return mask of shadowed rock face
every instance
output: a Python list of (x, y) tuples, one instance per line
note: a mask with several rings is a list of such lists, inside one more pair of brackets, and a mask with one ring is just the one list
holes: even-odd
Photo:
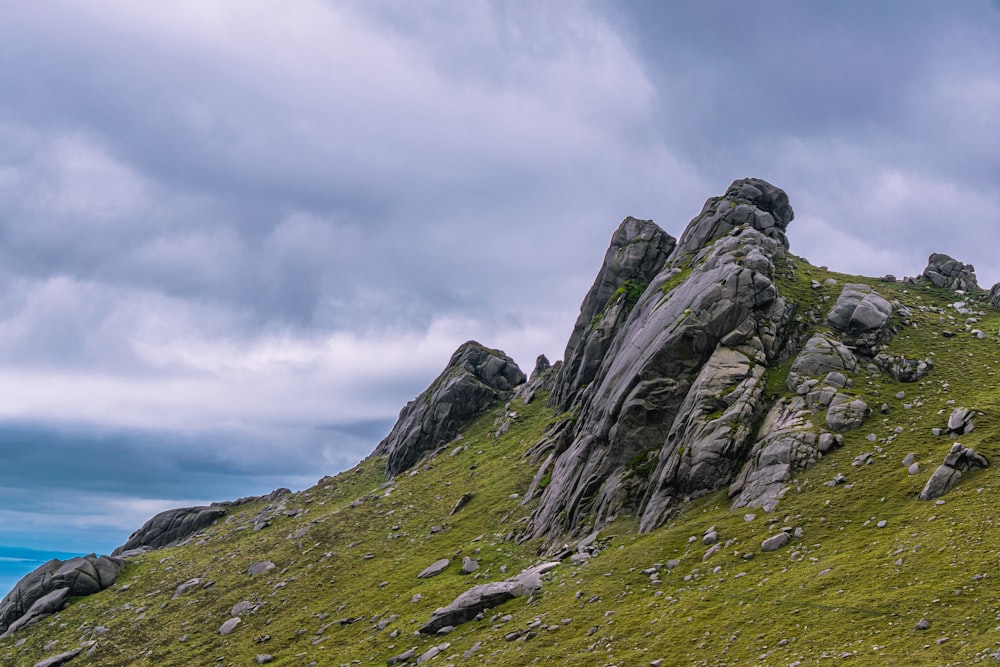
[(225, 515), (225, 510), (218, 507), (200, 506), (168, 510), (155, 515), (129, 537), (128, 541), (111, 552), (113, 556), (126, 555), (130, 552), (159, 549), (176, 544), (214, 522)]
[(21, 579), (11, 592), (0, 601), (0, 631), (8, 635), (62, 609), (69, 597), (94, 594), (110, 586), (124, 566), (124, 561), (117, 558), (91, 555), (63, 561), (52, 559)]
[(526, 377), (513, 360), (502, 352), (486, 348), (478, 343), (470, 341), (462, 345), (453, 355), (447, 366), (430, 387), (405, 406), (391, 432), (375, 449), (374, 454), (387, 456), (386, 472), (390, 478), (410, 468), (425, 454), (449, 442), (487, 409), (512, 395), (514, 388), (525, 382)]
[[(642, 528), (655, 528), (679, 499), (704, 494), (728, 483), (745, 455), (755, 418), (764, 408), (762, 399), (765, 368), (780, 346), (791, 313), (773, 285), (774, 261), (788, 248), (784, 231), (793, 214), (785, 193), (757, 178), (733, 182), (724, 197), (711, 199), (684, 232), (679, 245), (616, 330), (590, 384), (578, 394), (579, 418), (537, 445), (530, 456), (544, 461), (536, 477), (550, 476), (524, 537), (548, 536), (575, 529), (588, 516), (601, 525), (628, 503), (641, 501)], [(655, 458), (655, 470), (646, 489), (630, 486), (635, 480), (629, 465), (644, 457)]]
[(662, 268), (676, 245), (676, 240), (652, 222), (628, 217), (621, 224), (613, 236), (602, 265), (593, 285), (585, 297), (565, 351), (563, 365), (549, 403), (562, 411), (569, 408), (583, 386), (592, 381), (612, 339), (634, 305), (637, 297)]

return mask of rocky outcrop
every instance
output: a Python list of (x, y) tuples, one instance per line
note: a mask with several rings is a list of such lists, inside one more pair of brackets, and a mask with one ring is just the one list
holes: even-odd
[(418, 632), (425, 634), (434, 634), (443, 628), (450, 626), (454, 627), (472, 620), (483, 611), (493, 608), (511, 599), (532, 593), (542, 587), (541, 575), (556, 567), (559, 563), (549, 562), (531, 567), (509, 580), (478, 585), (463, 593), (445, 607), (436, 609), (431, 618)]
[(563, 366), (550, 399), (550, 404), (561, 410), (568, 409), (581, 389), (593, 380), (611, 341), (649, 282), (659, 273), (676, 245), (676, 240), (652, 222), (628, 217), (621, 224), (614, 234), (597, 277), (584, 299), (563, 357)]
[[(688, 225), (674, 254), (638, 299), (611, 340), (592, 380), (575, 401), (580, 413), (576, 420), (557, 428), (530, 453), (533, 460), (543, 461), (531, 489), (541, 488), (540, 479), (548, 479), (523, 539), (577, 529), (586, 518), (601, 524), (631, 504), (641, 512), (644, 530), (657, 526), (678, 499), (697, 496), (728, 484), (749, 448), (752, 423), (765, 406), (762, 399), (766, 366), (780, 348), (791, 312), (774, 285), (775, 261), (782, 261), (787, 245), (784, 231), (793, 214), (783, 191), (755, 178), (734, 182), (725, 196), (709, 200), (701, 214)], [(641, 479), (640, 468), (654, 471), (648, 479)]]
[(933, 362), (929, 357), (923, 360), (915, 359), (908, 359), (902, 356), (897, 356), (880, 353), (874, 359), (874, 363), (881, 369), (898, 381), (908, 383), (917, 382), (925, 377), (933, 367)]
[(970, 448), (966, 448), (959, 443), (954, 443), (951, 450), (944, 460), (943, 464), (936, 469), (919, 495), (919, 500), (932, 500), (940, 497), (952, 489), (959, 481), (964, 473), (974, 470), (988, 468), (989, 464), (988, 460), (982, 455)]
[(954, 290), (970, 291), (971, 290), (980, 290), (973, 265), (960, 262), (945, 254), (935, 253), (930, 255), (927, 266), (922, 273), (922, 278), (931, 282), (934, 286)]
[(785, 233), (788, 225), (794, 218), (794, 213), (785, 192), (762, 179), (747, 178), (732, 182), (723, 197), (710, 198), (704, 206), (701, 213), (688, 225), (675, 250), (678, 264), (698, 253), (708, 245), (739, 227), (747, 227), (755, 229), (787, 249), (788, 243)]
[(91, 555), (65, 560), (52, 559), (21, 579), (10, 593), (0, 601), (0, 632), (7, 636), (61, 610), (69, 597), (89, 595), (99, 592), (112, 584), (124, 566), (124, 561), (114, 557)]
[(856, 348), (865, 355), (872, 356), (877, 353), (878, 349), (889, 337), (888, 324), (892, 311), (892, 305), (870, 286), (861, 284), (846, 284), (843, 289), (836, 303), (827, 316), (828, 324), (842, 334), (845, 343)]
[(112, 556), (120, 556), (125, 557), (145, 551), (159, 549), (177, 544), (221, 518), (226, 513), (224, 509), (214, 506), (198, 506), (168, 510), (160, 513), (151, 518), (141, 527), (130, 535), (126, 543), (118, 547), (112, 552)]
[(561, 371), (562, 361), (553, 366), (544, 354), (537, 357), (535, 366), (527, 382), (521, 385), (517, 390), (514, 397), (523, 401), (526, 406), (532, 402), (539, 391), (552, 391)]
[(1000, 283), (996, 283), (991, 288), (988, 296), (988, 300), (991, 305), (996, 308), (1000, 308)]
[(459, 347), (444, 370), (425, 391), (403, 408), (394, 427), (375, 449), (374, 454), (386, 456), (386, 474), (392, 477), (410, 468), (425, 454), (449, 442), (490, 407), (509, 397), (517, 386), (525, 382), (526, 378), (515, 362), (503, 352), (487, 348), (471, 340)]
[[(787, 388), (800, 394), (804, 394), (819, 381), (814, 378), (834, 372), (854, 372), (858, 366), (856, 357), (845, 345), (834, 339), (818, 334), (811, 337), (792, 363), (786, 383)], [(811, 376), (813, 381), (809, 382)]]

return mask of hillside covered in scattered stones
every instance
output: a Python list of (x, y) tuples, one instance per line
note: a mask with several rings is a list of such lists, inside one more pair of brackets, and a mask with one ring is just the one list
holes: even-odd
[(846, 276), (792, 255), (786, 233), (795, 216), (786, 193), (761, 179), (741, 179), (714, 197), (676, 239), (651, 221), (626, 218), (615, 232), (559, 362), (540, 357), (528, 378), (506, 354), (472, 341), (460, 347), (425, 392), (404, 407), (394, 428), (359, 466), (306, 490), (170, 511), (153, 518), (110, 556), (51, 563), (25, 578), (0, 604), (0, 663), (16, 665), (361, 664), (806, 664), (855, 656), (864, 664), (970, 664), (997, 659), (996, 553), (1000, 553), (1000, 488), (990, 467), (999, 450), (1000, 287), (980, 289), (972, 266), (937, 253), (914, 278)]

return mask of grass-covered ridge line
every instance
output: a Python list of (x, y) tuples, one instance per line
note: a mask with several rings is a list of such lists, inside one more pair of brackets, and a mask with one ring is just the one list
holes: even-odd
[[(933, 371), (920, 382), (905, 384), (863, 368), (852, 376), (852, 391), (875, 410), (861, 429), (844, 434), (845, 443), (793, 480), (773, 516), (758, 510), (732, 511), (724, 491), (700, 498), (662, 528), (640, 536), (633, 516), (622, 516), (600, 534), (601, 553), (579, 566), (563, 561), (535, 596), (515, 599), (441, 638), (413, 635), (435, 610), (475, 584), (504, 578), (537, 561), (539, 545), (506, 539), (533, 507), (520, 504), (536, 470), (523, 457), (554, 418), (542, 395), (529, 405), (511, 404), (517, 416), (507, 434), (493, 438), (503, 406), (483, 416), (458, 439), (416, 468), (387, 484), (377, 457), (285, 500), (285, 508), (259, 533), (247, 528), (268, 503), (241, 505), (191, 544), (150, 553), (132, 561), (111, 590), (74, 601), (66, 610), (0, 643), (0, 665), (26, 665), (93, 640), (93, 654), (70, 665), (249, 665), (257, 654), (272, 654), (276, 665), (378, 665), (414, 646), (418, 654), (445, 641), (451, 645), (429, 665), (646, 665), (659, 658), (663, 665), (810, 665), (851, 655), (850, 664), (965, 665), (987, 662), (1000, 645), (997, 557), (1000, 552), (1000, 493), (995, 466), (1000, 462), (1000, 391), (995, 378), (1000, 365), (1000, 313), (971, 299), (977, 322), (970, 325), (951, 305), (964, 298), (950, 291), (834, 273), (790, 256), (791, 268), (776, 277), (781, 294), (796, 304), (796, 332), (803, 336), (828, 330), (825, 317), (846, 282), (864, 282), (910, 310), (885, 352), (934, 361)], [(955, 440), (986, 454), (995, 467), (966, 476), (941, 504), (917, 501), (917, 494)], [(981, 411), (973, 433), (958, 438), (932, 437), (930, 428), (943, 427), (952, 408), (962, 405)], [(234, 605), (244, 600), (262, 605), (225, 638), (217, 632)], [(785, 526), (801, 527), (803, 536), (781, 550), (763, 554), (760, 542)], [(767, 395), (786, 396), (787, 360), (768, 370)], [(415, 575), (436, 559), (453, 559), (445, 574), (421, 581)], [(724, 546), (706, 560), (702, 535), (714, 525)], [(480, 560), (479, 579), (458, 573), (463, 554)], [(277, 568), (254, 578), (245, 573), (250, 563), (272, 560)], [(176, 585), (200, 577), (204, 584), (173, 600)], [(911, 477), (900, 461), (912, 451), (922, 471)], [(634, 475), (645, 473), (650, 461), (638, 457), (629, 464)], [(531, 627), (535, 637), (506, 641), (507, 634)], [(463, 509), (448, 515), (464, 493), (475, 494)], [(872, 453), (871, 465), (851, 466), (861, 453)], [(838, 472), (848, 478), (847, 485), (825, 486)], [(968, 334), (967, 325), (988, 333), (983, 341)], [(914, 628), (922, 618), (931, 622), (929, 631)]]

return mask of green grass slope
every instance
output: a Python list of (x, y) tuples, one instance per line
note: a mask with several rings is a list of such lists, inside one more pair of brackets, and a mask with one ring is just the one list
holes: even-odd
[[(412, 647), (419, 654), (443, 642), (449, 644), (429, 665), (672, 665), (813, 665), (850, 659), (853, 664), (962, 665), (991, 662), (1000, 645), (1000, 497), (995, 469), (971, 473), (939, 503), (917, 501), (918, 492), (956, 440), (1000, 463), (1000, 391), (995, 378), (1000, 365), (1000, 312), (971, 302), (985, 339), (974, 338), (952, 304), (961, 299), (952, 292), (835, 274), (795, 259), (795, 272), (781, 280), (782, 293), (799, 304), (798, 316), (803, 331), (824, 330), (826, 313), (845, 282), (864, 282), (912, 310), (908, 325), (896, 315), (898, 331), (887, 352), (934, 360), (934, 368), (923, 381), (902, 385), (885, 374), (855, 373), (852, 391), (875, 409), (863, 428), (845, 435), (845, 445), (793, 480), (775, 513), (731, 509), (724, 491), (699, 499), (659, 530), (639, 536), (634, 517), (621, 517), (599, 534), (600, 553), (580, 566), (566, 560), (546, 576), (541, 592), (508, 602), (443, 637), (415, 634), (432, 612), (475, 584), (503, 579), (538, 561), (538, 544), (517, 545), (508, 537), (532, 509), (520, 503), (535, 471), (522, 457), (555, 418), (542, 399), (509, 407), (518, 414), (507, 434), (493, 438), (502, 407), (484, 416), (457, 441), (390, 483), (382, 475), (383, 461), (376, 459), (269, 505), (262, 501), (232, 508), (228, 516), (187, 544), (133, 558), (112, 589), (73, 601), (66, 610), (0, 642), (0, 665), (26, 665), (83, 645), (84, 651), (71, 665), (253, 665), (257, 655), (273, 655), (273, 665), (378, 665)], [(931, 436), (931, 428), (944, 427), (953, 406), (980, 410), (975, 432), (958, 438)], [(801, 528), (802, 537), (776, 552), (762, 553), (761, 542), (785, 526)], [(243, 600), (256, 608), (227, 636), (218, 631)], [(415, 575), (439, 557), (453, 561), (441, 576), (421, 580)], [(702, 535), (714, 525), (723, 546), (707, 557)], [(770, 371), (769, 390), (783, 392), (787, 363)], [(462, 556), (478, 558), (481, 568), (472, 576), (459, 573)], [(253, 520), (263, 511), (274, 515), (268, 528), (253, 532)], [(911, 476), (900, 462), (912, 451), (922, 472)], [(251, 577), (248, 567), (269, 560), (276, 568)], [(841, 472), (849, 482), (832, 488), (823, 484)], [(853, 467), (855, 457), (871, 452), (872, 464)], [(201, 581), (175, 598), (177, 586), (195, 578)], [(450, 516), (458, 499), (474, 493), (469, 503)], [(811, 280), (838, 282), (814, 290)], [(915, 629), (924, 618), (931, 629)]]

